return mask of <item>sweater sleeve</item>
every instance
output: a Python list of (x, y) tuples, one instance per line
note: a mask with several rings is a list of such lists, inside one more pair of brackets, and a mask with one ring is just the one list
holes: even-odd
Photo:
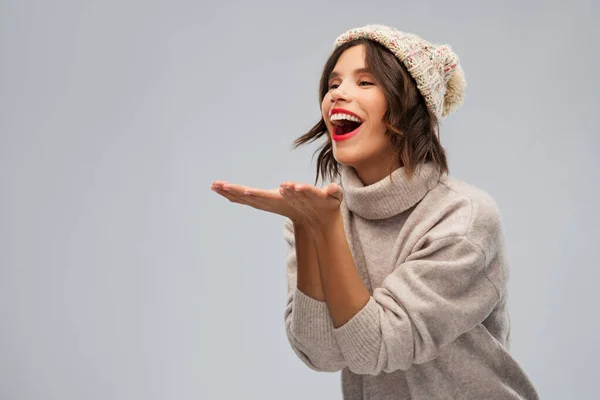
[(285, 225), (284, 236), (287, 243), (287, 254), (286, 258), (287, 274), (287, 302), (284, 315), (287, 338), (294, 352), (310, 368), (317, 371), (338, 372), (346, 366), (340, 348), (333, 334), (333, 326), (326, 303), (312, 298), (306, 295), (297, 288), (297, 264), (293, 224), (288, 220)]
[(499, 299), (497, 288), (489, 278), (490, 270), (502, 268), (502, 259), (496, 255), (490, 262), (482, 250), (465, 235), (452, 235), (431, 241), (428, 245), (413, 253), (387, 276), (380, 287), (376, 288), (365, 307), (344, 325), (333, 331), (350, 370), (356, 373), (375, 375), (396, 370), (408, 370), (413, 363), (420, 364), (436, 358), (442, 349), (463, 334), (480, 324), (491, 312)]

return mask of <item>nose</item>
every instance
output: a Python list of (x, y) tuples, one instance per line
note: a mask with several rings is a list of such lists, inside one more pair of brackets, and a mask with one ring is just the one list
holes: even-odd
[(334, 103), (340, 101), (348, 100), (348, 95), (346, 91), (342, 89), (341, 90), (341, 85), (336, 88), (331, 90), (330, 94), (331, 96), (331, 102)]

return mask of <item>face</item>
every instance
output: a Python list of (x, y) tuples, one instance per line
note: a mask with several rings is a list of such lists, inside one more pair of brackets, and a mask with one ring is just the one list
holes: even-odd
[[(388, 103), (383, 91), (370, 72), (365, 69), (365, 50), (364, 45), (357, 45), (346, 50), (339, 58), (333, 70), (328, 83), (330, 89), (322, 101), (322, 115), (327, 127), (332, 145), (333, 155), (338, 163), (354, 167), (362, 181), (366, 184), (373, 183), (385, 177), (389, 172), (390, 163), (394, 163), (395, 155), (390, 145), (390, 140), (385, 134), (386, 128), (383, 121), (383, 117), (388, 107)], [(349, 119), (344, 115), (350, 115), (353, 122), (341, 122), (342, 118)], [(360, 121), (360, 126), (349, 133), (346, 132), (356, 127)]]

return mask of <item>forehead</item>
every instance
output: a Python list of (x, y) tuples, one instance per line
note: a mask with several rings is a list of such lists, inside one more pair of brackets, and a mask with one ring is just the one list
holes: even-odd
[(330, 74), (329, 79), (341, 76), (364, 73), (370, 73), (369, 69), (365, 65), (365, 46), (361, 44), (361, 45), (354, 46), (344, 51), (339, 57), (333, 70)]

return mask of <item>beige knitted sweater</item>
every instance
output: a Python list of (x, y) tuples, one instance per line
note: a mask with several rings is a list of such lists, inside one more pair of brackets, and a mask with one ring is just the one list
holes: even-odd
[(310, 298), (296, 288), (296, 258), (292, 221), (286, 221), (284, 236), (287, 242), (288, 297), (285, 318), (287, 337), (295, 353), (309, 367), (318, 371), (341, 371), (343, 399), (411, 399), (424, 400), (447, 399), (538, 399), (538, 395), (528, 376), (509, 353), (510, 321), (507, 306), (507, 284), (510, 269), (499, 210), (493, 198), (483, 191), (439, 172), (431, 163), (422, 164), (410, 182), (401, 167), (392, 173), (392, 181), (387, 178), (370, 186), (363, 186), (353, 168), (342, 166), (340, 182), (345, 192), (341, 207), (346, 234), (357, 269), (371, 296), (365, 307), (348, 322), (337, 329), (333, 327), (326, 303)]

